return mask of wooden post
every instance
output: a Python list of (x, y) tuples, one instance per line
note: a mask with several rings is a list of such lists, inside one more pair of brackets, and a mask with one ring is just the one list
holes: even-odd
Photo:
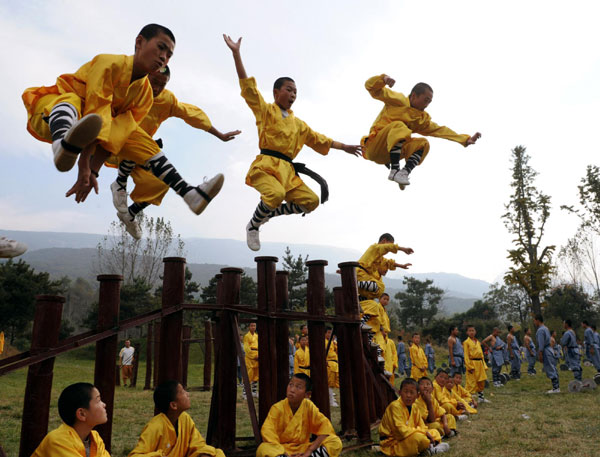
[(138, 348), (136, 348), (134, 353), (133, 366), (133, 377), (131, 382), (130, 383), (130, 387), (136, 387), (137, 385), (137, 381), (139, 365), (140, 354), (141, 350)]
[(313, 383), (313, 392), (311, 398), (322, 413), (329, 418), (331, 417), (328, 391), (327, 372), (327, 366), (325, 350), (325, 323), (320, 318), (325, 316), (325, 277), (324, 268), (328, 263), (324, 260), (315, 260), (306, 262), (308, 269), (307, 304), (307, 310), (315, 319), (308, 319), (308, 326), (310, 350), (311, 379)]
[[(105, 443), (106, 449), (110, 452), (111, 446), (112, 424), (114, 404), (115, 379), (118, 374), (116, 363), (118, 348), (118, 335), (115, 334), (97, 342), (94, 375), (94, 384), (100, 392), (102, 400), (106, 405), (108, 420), (105, 424), (98, 425), (96, 429)], [(119, 323), (120, 291), (123, 277), (119, 275), (99, 275), (97, 278), (100, 283), (98, 311), (97, 330), (99, 332), (118, 327)]]
[[(351, 344), (348, 334), (347, 324), (338, 324), (336, 327), (336, 332), (338, 339), (338, 358), (340, 381), (340, 405), (342, 434), (351, 434), (356, 427), (355, 422), (355, 413), (351, 361), (353, 355), (351, 351)], [(333, 288), (335, 304), (335, 309), (336, 315), (343, 317), (347, 317), (343, 301), (343, 292), (341, 286)]]
[[(237, 360), (236, 343), (235, 339), (239, 339), (239, 334), (233, 331), (235, 312), (223, 310), (221, 316), (219, 324), (219, 343), (218, 350), (219, 354), (217, 367), (218, 373), (218, 387), (217, 398), (218, 410), (216, 414), (215, 447), (221, 448), (226, 455), (235, 449), (236, 414), (237, 392)], [(242, 269), (236, 268), (225, 268), (221, 270), (222, 276), (222, 305), (239, 304), (240, 300), (241, 279)]]
[(154, 354), (153, 367), (154, 371), (153, 378), (153, 383), (155, 389), (158, 385), (158, 373), (159, 359), (160, 339), (160, 335), (161, 321), (155, 321), (154, 323), (153, 338)]
[[(158, 384), (168, 380), (176, 380), (181, 381), (182, 370), (181, 368), (183, 312), (182, 310), (163, 317), (161, 321), (159, 357)], [(184, 303), (185, 278), (185, 259), (177, 257), (163, 258), (164, 266), (162, 301), (162, 309), (166, 310)], [(157, 409), (154, 413), (158, 414)]]
[[(209, 445), (216, 445), (217, 426), (219, 410), (219, 377), (220, 371), (218, 367), (220, 366), (220, 335), (219, 331), (221, 327), (222, 312), (218, 312), (216, 322), (211, 326), (213, 335), (215, 336), (214, 345), (215, 362), (214, 381), (211, 397), (208, 422), (207, 424), (206, 441)], [(216, 304), (223, 304), (223, 274), (220, 273), (214, 276), (217, 280), (216, 295)], [(241, 278), (240, 280), (240, 288), (241, 286)]]
[(147, 334), (146, 357), (146, 368), (145, 379), (144, 390), (151, 390), (152, 374), (152, 348), (153, 342), (152, 335), (153, 323), (149, 321), (147, 328)]
[(117, 362), (116, 367), (115, 386), (120, 386), (121, 370), (120, 364), (118, 363)]
[(370, 418), (366, 413), (369, 409), (367, 394), (365, 371), (367, 368), (364, 364), (362, 342), (359, 319), (360, 319), (358, 297), (358, 292), (356, 278), (356, 268), (359, 262), (344, 262), (337, 265), (341, 269), (342, 291), (342, 295), (344, 306), (346, 316), (356, 318), (357, 323), (347, 325), (349, 339), (351, 344), (351, 367), (354, 398), (356, 427), (359, 440), (364, 441), (370, 441)]
[[(52, 388), (54, 357), (29, 366), (26, 385), (23, 409), (19, 457), (30, 457), (47, 433), (48, 429), (50, 398)], [(37, 295), (36, 300), (36, 306), (32, 334), (30, 352), (34, 354), (54, 346), (58, 343), (64, 297), (51, 295)]]
[[(283, 319), (277, 319), (275, 324), (276, 328), (276, 345), (277, 351), (276, 355), (277, 385), (275, 401), (279, 401), (286, 398), (287, 386), (289, 382), (289, 374), (290, 370), (289, 357), (289, 332), (288, 321)], [(289, 306), (288, 286), (289, 272), (285, 271), (276, 271), (276, 311), (283, 311), (288, 310)]]
[(184, 339), (182, 350), (182, 372), (181, 383), (186, 389), (188, 385), (188, 371), (189, 359), (190, 343), (184, 340), (191, 339), (192, 327), (188, 325), (183, 325), (183, 341)]
[[(257, 326), (259, 354), (259, 423), (261, 427), (271, 407), (276, 401), (277, 395), (277, 352), (283, 348), (277, 348), (275, 334), (275, 320), (267, 317), (258, 316), (257, 321)], [(256, 257), (257, 267), (257, 306), (260, 311), (267, 312), (274, 312), (276, 308), (276, 286), (275, 282), (277, 257)], [(286, 351), (287, 355), (287, 346), (285, 346)]]
[(212, 341), (213, 335), (212, 328), (212, 324), (210, 320), (205, 320), (204, 323), (205, 347), (204, 354), (204, 375), (203, 390), (207, 391), (211, 389), (212, 361), (212, 351), (213, 346)]

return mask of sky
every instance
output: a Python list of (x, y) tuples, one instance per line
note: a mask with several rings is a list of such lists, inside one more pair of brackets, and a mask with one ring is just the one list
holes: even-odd
[[(169, 193), (161, 206), (147, 208), (146, 215), (166, 217), (181, 236), (245, 240), (245, 227), (259, 200), (258, 192), (244, 184), (245, 175), (259, 148), (253, 114), (241, 97), (231, 53), (223, 41), (222, 33), (242, 38), (242, 57), (249, 75), (255, 76), (265, 100), (272, 101), (272, 83), (278, 76), (293, 76), (299, 90), (293, 112), (315, 130), (346, 144), (358, 144), (383, 106), (363, 89), (367, 78), (385, 72), (397, 81), (393, 89), (407, 94), (416, 82), (425, 81), (434, 88), (434, 99), (427, 110), (435, 122), (461, 133), (483, 133), (480, 142), (467, 148), (449, 141), (432, 138), (430, 156), (411, 174), (411, 185), (403, 192), (387, 178), (387, 168), (334, 149), (324, 157), (305, 147), (297, 157), (328, 180), (331, 199), (307, 217), (287, 216), (272, 220), (261, 229), (261, 240), (346, 247), (363, 251), (384, 232), (392, 233), (400, 245), (414, 248), (413, 256), (395, 255), (399, 263), (410, 262), (414, 272), (451, 272), (489, 281), (499, 280), (509, 266), (506, 257), (512, 238), (500, 220), (511, 193), (511, 148), (523, 144), (531, 157), (530, 164), (539, 174), (535, 185), (552, 198), (552, 211), (543, 244), (563, 245), (574, 233), (578, 222), (559, 205), (577, 203), (577, 188), (588, 164), (598, 164), (597, 132), (600, 82), (600, 3), (592, 1), (507, 1), (500, 3), (473, 1), (265, 1), (179, 2), (133, 1), (15, 1), (0, 2), (0, 34), (5, 62), (0, 93), (0, 129), (3, 146), (0, 151), (0, 229), (17, 230), (107, 233), (110, 222), (116, 219), (109, 188), (117, 173), (104, 167), (100, 174), (100, 192), (79, 205), (63, 196), (76, 179), (76, 170), (60, 174), (53, 166), (50, 145), (36, 140), (26, 132), (26, 113), (20, 97), (26, 87), (52, 85), (59, 74), (72, 73), (98, 53), (132, 54), (136, 35), (146, 23), (156, 22), (171, 28), (178, 42), (169, 65), (173, 74), (167, 87), (182, 101), (202, 107), (219, 131), (243, 130), (238, 139), (225, 143), (176, 119), (167, 120), (155, 135), (164, 140), (164, 151), (188, 182), (197, 184), (219, 172), (225, 175), (224, 189), (200, 217), (193, 214), (177, 194)], [(318, 191), (318, 185), (307, 178), (307, 183)]]

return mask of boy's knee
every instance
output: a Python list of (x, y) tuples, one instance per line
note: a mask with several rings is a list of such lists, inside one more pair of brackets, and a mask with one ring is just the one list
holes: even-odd
[(285, 192), (283, 188), (272, 188), (262, 194), (261, 198), (266, 205), (273, 209), (275, 209), (280, 206), (283, 202), (285, 198)]
[(316, 194), (312, 196), (311, 196), (299, 203), (297, 204), (306, 212), (304, 213), (309, 213), (315, 210), (319, 205), (319, 198)]

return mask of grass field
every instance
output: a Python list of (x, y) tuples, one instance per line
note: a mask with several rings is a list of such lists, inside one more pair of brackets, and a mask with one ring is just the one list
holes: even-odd
[[(512, 381), (502, 388), (485, 390), (492, 403), (481, 407), (478, 414), (459, 424), (459, 436), (450, 440), (451, 450), (443, 455), (467, 457), (565, 456), (584, 457), (600, 456), (600, 387), (592, 392), (573, 394), (566, 393), (568, 382), (572, 380), (571, 372), (560, 372), (562, 394), (548, 396), (543, 393), (551, 386), (543, 372), (532, 378), (525, 374), (520, 382)], [(142, 362), (139, 370), (138, 387), (135, 389), (116, 387), (112, 444), (112, 456), (126, 456), (135, 445), (143, 426), (151, 417), (153, 411), (152, 392), (142, 390), (145, 366)], [(19, 370), (0, 378), (0, 443), (10, 457), (18, 455), (26, 370)], [(73, 382), (82, 381), (93, 382), (93, 361), (83, 358), (81, 353), (75, 352), (56, 358), (50, 417), (50, 430), (58, 426), (57, 399), (62, 389)], [(191, 414), (204, 436), (211, 392), (195, 392), (191, 393), (192, 405)], [(252, 434), (247, 411), (239, 393), (237, 436), (248, 436)], [(202, 365), (191, 363), (188, 383), (194, 387), (202, 384)], [(377, 456), (369, 448), (344, 454), (351, 456)], [(339, 429), (339, 408), (334, 408), (332, 421), (335, 428)], [(593, 368), (584, 367), (584, 378), (593, 376)], [(372, 435), (374, 442), (378, 441), (376, 429)], [(531, 419), (523, 419), (524, 413)]]

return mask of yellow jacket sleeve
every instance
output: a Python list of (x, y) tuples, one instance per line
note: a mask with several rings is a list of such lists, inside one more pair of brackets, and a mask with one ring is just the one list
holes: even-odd
[(170, 117), (176, 117), (181, 119), (189, 125), (195, 128), (207, 131), (212, 127), (211, 122), (203, 110), (191, 104), (180, 102), (173, 94)]
[(384, 85), (383, 74), (369, 78), (365, 83), (365, 87), (372, 97), (383, 102), (387, 105), (396, 106), (410, 106), (408, 98), (404, 95), (398, 92), (395, 92)]
[(332, 139), (324, 135), (314, 131), (304, 122), (300, 121), (302, 126), (301, 133), (304, 138), (304, 144), (311, 148), (317, 152), (323, 155), (327, 155), (331, 147)]
[(464, 134), (458, 134), (451, 129), (444, 126), (440, 126), (435, 123), (431, 121), (425, 126), (423, 126), (419, 133), (426, 136), (431, 136), (445, 139), (457, 142), (466, 147), (466, 142), (470, 137), (470, 135)]
[[(384, 435), (392, 437), (397, 440), (400, 441), (405, 439), (417, 431), (415, 427), (410, 425), (408, 412), (400, 398), (391, 403), (386, 410), (382, 419), (379, 430), (380, 435)], [(414, 409), (413, 414), (417, 413), (417, 408)]]
[(241, 91), (241, 95), (244, 99), (256, 117), (257, 122), (257, 126), (260, 126), (259, 122), (261, 122), (262, 113), (267, 110), (268, 106), (257, 87), (256, 81), (254, 77), (250, 77), (248, 78), (239, 80)]
[[(84, 445), (81, 439), (75, 430), (65, 424), (63, 424), (48, 434), (42, 441), (31, 457), (81, 457), (86, 455)], [(92, 431), (91, 436), (90, 457), (111, 457), (106, 449), (102, 439), (96, 431)]]
[(266, 418), (261, 428), (262, 441), (267, 443), (274, 444), (281, 444), (280, 439), (278, 432), (278, 427), (282, 426), (283, 418), (283, 410), (280, 406), (280, 403), (275, 403), (277, 404), (272, 405)]

